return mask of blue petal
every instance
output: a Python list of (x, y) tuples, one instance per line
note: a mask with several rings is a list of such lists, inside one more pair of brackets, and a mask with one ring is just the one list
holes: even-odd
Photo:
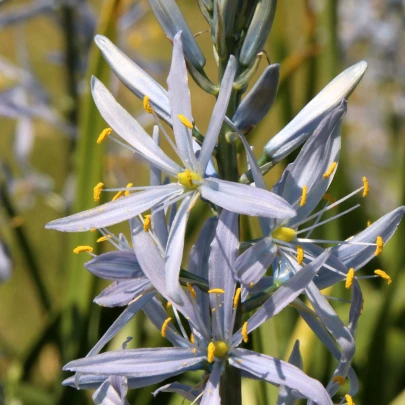
[(224, 369), (224, 363), (221, 361), (215, 361), (214, 365), (204, 391), (204, 393), (201, 401), (201, 405), (221, 405), (220, 390), (220, 378), (222, 373)]

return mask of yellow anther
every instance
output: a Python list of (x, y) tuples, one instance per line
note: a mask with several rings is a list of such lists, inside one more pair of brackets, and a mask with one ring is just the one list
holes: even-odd
[(305, 205), (307, 200), (307, 186), (303, 186), (302, 189), (302, 193), (301, 197), (300, 204), (301, 207)]
[(193, 180), (197, 181), (201, 181), (201, 177), (197, 174), (187, 169), (185, 169), (185, 170), (177, 175), (177, 177), (180, 183), (184, 186), (188, 188), (192, 188), (193, 189), (198, 187), (198, 185), (194, 184)]
[(328, 169), (323, 175), (324, 178), (329, 178), (335, 169), (337, 165), (337, 162), (333, 162)]
[(143, 107), (146, 112), (150, 114), (153, 114), (154, 111), (150, 104), (149, 97), (145, 95), (143, 99)]
[(100, 182), (93, 188), (93, 193), (94, 201), (99, 201), (100, 199), (101, 192), (104, 186), (104, 183)]
[(190, 283), (187, 282), (186, 285), (187, 288), (190, 293), (191, 296), (195, 299), (197, 298), (197, 294), (195, 290)]
[(253, 288), (254, 284), (252, 281), (249, 283), (249, 288)]
[(197, 352), (197, 348), (193, 348), (192, 350), (193, 354), (196, 354)]
[(376, 245), (375, 256), (377, 256), (381, 254), (383, 250), (384, 243), (382, 238), (381, 236), (377, 236), (376, 241)]
[(124, 190), (123, 192), (122, 190), (118, 192), (112, 199), (112, 201), (114, 201), (120, 198), (124, 195)]
[(191, 333), (190, 336), (190, 341), (193, 345), (195, 342), (195, 338), (193, 333)]
[(92, 228), (91, 227), (90, 232), (94, 232), (98, 229), (95, 228)]
[(215, 344), (212, 342), (210, 342), (207, 348), (207, 359), (209, 363), (212, 363), (214, 361), (215, 349)]
[(392, 283), (392, 279), (391, 278), (385, 271), (378, 269), (374, 271), (374, 275), (375, 274), (382, 278), (386, 280), (388, 285), (390, 285)]
[(331, 204), (332, 204), (336, 201), (332, 196), (332, 195), (325, 193), (327, 194), (324, 194), (322, 198), (329, 202)]
[(238, 305), (240, 298), (241, 292), (241, 288), (237, 288), (234, 296), (233, 305), (233, 309), (236, 309)]
[(107, 239), (107, 238), (111, 238), (111, 235), (107, 235), (109, 236), (103, 236), (97, 239), (97, 243), (103, 242), (108, 240)]
[(222, 289), (218, 288), (216, 288), (208, 290), (208, 293), (218, 293), (223, 294), (226, 292)]
[(332, 382), (336, 382), (340, 385), (344, 385), (344, 383), (345, 379), (341, 376), (337, 375), (338, 376), (335, 376), (332, 378)]
[(212, 311), (213, 314), (216, 310), (216, 308), (212, 308), (211, 312)]
[(219, 357), (219, 358), (223, 357), (228, 353), (229, 347), (227, 343), (223, 341), (217, 341), (214, 343), (215, 349), (214, 353), (215, 357)]
[(149, 215), (145, 215), (143, 228), (145, 232), (148, 232), (150, 230), (151, 224), (151, 215), (147, 214)]
[(180, 121), (181, 121), (183, 125), (190, 129), (193, 129), (194, 126), (191, 121), (187, 119), (184, 115), (180, 114), (178, 114), (178, 117)]
[(248, 341), (248, 322), (245, 322), (242, 327), (242, 331), (241, 332), (243, 339), (243, 340), (246, 344)]
[(271, 236), (275, 239), (277, 239), (286, 242), (290, 242), (295, 238), (296, 232), (294, 229), (286, 227), (279, 227), (273, 231)]
[(367, 226), (368, 228), (371, 224), (371, 222), (369, 219), (367, 222)]
[(168, 325), (172, 319), (173, 318), (169, 317), (163, 322), (161, 329), (161, 333), (162, 337), (165, 337), (166, 336), (166, 332), (168, 327)]
[(362, 179), (363, 183), (363, 188), (364, 186), (362, 197), (366, 197), (368, 195), (369, 191), (370, 190), (368, 181), (366, 177), (364, 175)]
[(349, 289), (352, 286), (354, 278), (355, 272), (354, 273), (354, 268), (350, 268), (347, 274), (347, 276), (345, 284), (345, 288)]
[(102, 131), (97, 140), (97, 144), (100, 144), (111, 134), (112, 130), (111, 128), (107, 128)]
[(302, 264), (304, 260), (304, 251), (302, 247), (303, 246), (298, 245), (297, 248), (297, 261), (299, 265), (303, 265)]
[[(131, 188), (133, 185), (133, 183), (129, 183), (126, 185), (126, 189)], [(124, 194), (125, 196), (129, 196), (130, 195), (130, 191), (128, 190), (126, 190)]]
[(76, 254), (83, 252), (87, 252), (89, 253), (93, 252), (93, 248), (90, 246), (77, 246), (74, 250), (73, 248), (73, 252)]
[(172, 304), (169, 300), (166, 304), (166, 308), (169, 309), (172, 307)]
[(355, 403), (353, 401), (352, 397), (348, 394), (346, 394), (345, 397), (347, 404), (348, 405), (355, 405)]

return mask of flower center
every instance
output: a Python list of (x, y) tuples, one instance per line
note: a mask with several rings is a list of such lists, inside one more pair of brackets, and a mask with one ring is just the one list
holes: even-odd
[(193, 183), (193, 180), (198, 181), (202, 180), (201, 179), (201, 178), (198, 174), (187, 169), (185, 169), (185, 170), (177, 175), (177, 176), (179, 183), (188, 188), (194, 189), (198, 187), (198, 185)]
[(223, 341), (217, 341), (215, 342), (214, 343), (215, 347), (215, 351), (214, 353), (216, 357), (224, 357), (228, 352), (229, 347), (227, 343)]
[(287, 227), (279, 227), (273, 231), (271, 236), (275, 239), (277, 239), (286, 242), (292, 242), (296, 235), (296, 231), (294, 229)]

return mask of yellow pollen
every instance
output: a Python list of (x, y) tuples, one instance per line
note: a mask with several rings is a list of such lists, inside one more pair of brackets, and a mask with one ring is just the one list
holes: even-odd
[(162, 337), (165, 337), (166, 336), (166, 332), (168, 327), (169, 322), (173, 319), (170, 317), (168, 317), (163, 323), (161, 329), (161, 333)]
[(145, 232), (148, 232), (150, 230), (151, 224), (151, 215), (145, 215), (143, 228)]
[(193, 129), (194, 126), (191, 121), (187, 119), (184, 115), (180, 114), (179, 113), (178, 117), (180, 121), (181, 121), (183, 125), (190, 129)]
[(103, 242), (108, 240), (107, 239), (107, 238), (111, 238), (111, 235), (107, 235), (109, 236), (103, 236), (97, 239), (97, 243)]
[(145, 95), (143, 99), (143, 107), (146, 112), (150, 114), (153, 114), (154, 111), (150, 104), (149, 97)]
[(364, 175), (363, 178), (362, 178), (364, 190), (363, 191), (362, 197), (366, 197), (368, 195), (369, 191), (370, 190), (368, 181), (366, 177)]
[(190, 337), (190, 341), (193, 345), (195, 342), (195, 338), (193, 333), (191, 333)]
[(375, 256), (377, 256), (381, 254), (383, 250), (384, 243), (382, 238), (381, 236), (377, 236), (376, 241), (376, 245)]
[(112, 130), (111, 128), (107, 128), (102, 131), (97, 140), (97, 144), (100, 144), (111, 134)]
[(223, 294), (226, 292), (222, 289), (218, 288), (216, 288), (208, 290), (208, 293), (218, 293)]
[(252, 281), (249, 283), (249, 287), (252, 288), (253, 288), (254, 284)]
[(196, 354), (197, 352), (197, 348), (193, 348), (192, 350), (193, 354)]
[(295, 238), (296, 232), (294, 229), (286, 227), (279, 227), (273, 231), (271, 236), (275, 239), (277, 239), (286, 242), (290, 242)]
[(192, 180), (200, 181), (201, 177), (195, 173), (185, 168), (184, 172), (179, 173), (177, 176), (179, 183), (188, 188), (193, 188), (191, 189), (197, 188), (198, 185), (194, 184)]
[(241, 292), (241, 288), (237, 288), (234, 296), (233, 305), (233, 309), (236, 309), (238, 305), (240, 298)]
[[(126, 189), (131, 188), (133, 185), (133, 183), (129, 183), (126, 185)], [(125, 196), (129, 196), (130, 195), (130, 191), (128, 190), (126, 190), (124, 194)]]
[(73, 252), (76, 254), (83, 252), (87, 252), (89, 253), (93, 252), (93, 248), (90, 246), (77, 246), (74, 250), (73, 248)]
[(207, 348), (207, 359), (209, 363), (212, 363), (214, 361), (215, 349), (215, 344), (212, 342), (210, 342)]
[(298, 245), (297, 248), (297, 261), (299, 265), (302, 265), (304, 258), (304, 251), (302, 247), (303, 246)]
[(323, 175), (324, 178), (329, 178), (335, 169), (337, 165), (337, 162), (333, 162), (328, 169)]
[(95, 232), (96, 230), (96, 228), (92, 228), (91, 227), (90, 232)]
[(345, 380), (342, 376), (337, 375), (338, 376), (334, 376), (332, 379), (332, 382), (336, 382), (340, 385), (343, 385)]
[(104, 186), (104, 183), (100, 182), (93, 188), (93, 191), (94, 201), (99, 201), (100, 199), (101, 192)]
[(322, 198), (329, 202), (331, 204), (332, 204), (336, 201), (332, 196), (332, 195), (325, 193), (327, 194), (324, 194)]
[(303, 186), (302, 189), (302, 193), (301, 197), (300, 204), (301, 207), (305, 205), (306, 204), (307, 196), (307, 186)]
[(169, 309), (172, 307), (172, 304), (169, 300), (166, 304), (166, 308)]
[(345, 397), (347, 404), (348, 405), (355, 405), (355, 403), (353, 401), (352, 397), (348, 394), (346, 394)]
[(368, 228), (371, 224), (371, 222), (369, 219), (367, 222), (367, 226)]
[(214, 343), (215, 349), (214, 354), (215, 356), (220, 358), (225, 356), (228, 352), (229, 347), (227, 343), (223, 341), (217, 341)]
[(211, 312), (212, 311), (213, 314), (216, 310), (216, 308), (212, 308)]
[(355, 272), (354, 273), (354, 268), (350, 268), (347, 274), (347, 276), (345, 284), (345, 288), (349, 289), (352, 286), (354, 278)]
[(388, 285), (390, 285), (392, 282), (392, 280), (390, 276), (385, 272), (382, 270), (378, 269), (374, 271), (374, 275), (375, 274), (382, 278), (386, 280)]
[(186, 283), (186, 286), (188, 290), (189, 291), (191, 296), (195, 299), (197, 298), (197, 295), (195, 290), (190, 283)]
[(118, 192), (112, 199), (112, 201), (114, 201), (120, 198), (124, 195), (124, 190), (123, 192), (122, 190)]
[(246, 344), (248, 341), (248, 322), (245, 322), (242, 327), (242, 331), (241, 332), (243, 339), (243, 340)]

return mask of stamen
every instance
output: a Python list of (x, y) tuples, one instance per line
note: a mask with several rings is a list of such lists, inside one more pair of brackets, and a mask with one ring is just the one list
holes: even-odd
[(124, 193), (124, 191), (120, 190), (122, 191), (120, 191), (117, 193), (116, 194), (112, 199), (112, 201), (114, 201), (122, 197), (123, 197)]
[(274, 239), (281, 240), (281, 241), (290, 242), (294, 239), (296, 235), (296, 231), (294, 229), (287, 227), (279, 227), (274, 230), (271, 235)]
[(91, 227), (90, 232), (94, 232), (98, 229), (95, 228), (92, 228)]
[(340, 385), (344, 385), (344, 383), (345, 379), (341, 376), (337, 375), (338, 376), (335, 376), (332, 378), (332, 382), (336, 382)]
[(111, 128), (107, 128), (103, 130), (99, 136), (96, 142), (98, 143), (96, 144), (100, 144), (111, 134), (112, 130)]
[(249, 287), (252, 288), (253, 288), (254, 284), (252, 281), (249, 283)]
[(76, 254), (83, 252), (93, 253), (93, 248), (90, 246), (77, 246), (74, 250), (73, 248), (73, 252)]
[(154, 111), (150, 104), (149, 97), (145, 95), (143, 99), (143, 107), (146, 112), (150, 114), (153, 114)]
[(337, 165), (337, 162), (333, 162), (328, 169), (323, 175), (324, 178), (329, 178), (335, 169)]
[(241, 332), (243, 339), (243, 340), (246, 344), (248, 341), (248, 322), (245, 322), (242, 327), (242, 331)]
[(191, 285), (191, 284), (187, 282), (186, 285), (187, 288), (190, 293), (190, 294), (195, 300), (197, 297), (197, 295), (195, 290)]
[(387, 281), (387, 285), (390, 285), (392, 282), (392, 280), (390, 276), (385, 272), (382, 270), (378, 269), (374, 271), (374, 275), (375, 274), (380, 277), (386, 280)]
[(144, 230), (144, 232), (148, 232), (150, 230), (151, 224), (151, 215), (145, 215), (143, 228)]
[(93, 188), (93, 193), (94, 201), (99, 201), (100, 199), (101, 192), (104, 186), (104, 183), (100, 182)]
[(111, 235), (107, 235), (109, 236), (103, 236), (97, 239), (97, 243), (103, 242), (108, 240), (107, 239), (107, 238), (111, 238)]
[(240, 298), (241, 294), (241, 288), (237, 288), (234, 296), (233, 305), (233, 309), (236, 309), (239, 303)]
[(166, 304), (166, 308), (169, 309), (172, 307), (172, 304), (169, 300)]
[(180, 114), (178, 114), (178, 117), (180, 121), (181, 121), (183, 125), (190, 129), (193, 129), (194, 126), (191, 121), (187, 119), (184, 115)]
[(187, 169), (185, 169), (185, 170), (177, 175), (179, 182), (184, 186), (188, 188), (195, 188), (199, 185), (195, 184), (194, 184), (193, 180), (200, 181), (201, 177), (197, 174)]
[(367, 226), (368, 228), (371, 224), (371, 222), (369, 219), (367, 222)]
[(363, 191), (362, 197), (366, 197), (368, 195), (369, 191), (370, 190), (368, 181), (366, 177), (364, 175), (363, 178), (362, 178), (364, 190)]
[(354, 403), (352, 398), (348, 393), (347, 395), (346, 393), (345, 398), (347, 402), (347, 405), (355, 405), (355, 403)]
[(300, 204), (301, 207), (305, 205), (306, 204), (307, 196), (307, 186), (303, 186), (302, 189), (302, 194)]
[(208, 290), (208, 293), (218, 293), (223, 294), (226, 292), (222, 289), (219, 288), (216, 288)]
[(345, 288), (349, 289), (352, 286), (354, 278), (355, 272), (354, 273), (354, 268), (350, 268), (347, 274), (347, 276), (345, 284)]
[(166, 332), (168, 327), (169, 321), (170, 323), (172, 319), (173, 318), (169, 317), (163, 322), (161, 329), (161, 333), (162, 337), (166, 337)]
[[(129, 183), (126, 185), (126, 189), (128, 189), (132, 187), (133, 185), (133, 183)], [(128, 190), (126, 190), (124, 194), (125, 196), (129, 196), (130, 195), (130, 191)]]
[(325, 193), (327, 194), (324, 194), (322, 198), (329, 202), (331, 204), (332, 204), (336, 201), (333, 197), (332, 195)]
[(377, 236), (376, 241), (376, 245), (375, 256), (377, 256), (381, 254), (383, 250), (384, 243), (382, 238), (381, 236)]
[(299, 265), (302, 265), (304, 258), (304, 251), (302, 247), (303, 246), (298, 245), (297, 248), (297, 261)]
[(210, 364), (211, 363), (214, 361), (215, 349), (215, 344), (212, 342), (210, 342), (207, 348), (207, 360)]
[(193, 345), (195, 342), (195, 338), (193, 333), (191, 333), (190, 336), (190, 341)]

